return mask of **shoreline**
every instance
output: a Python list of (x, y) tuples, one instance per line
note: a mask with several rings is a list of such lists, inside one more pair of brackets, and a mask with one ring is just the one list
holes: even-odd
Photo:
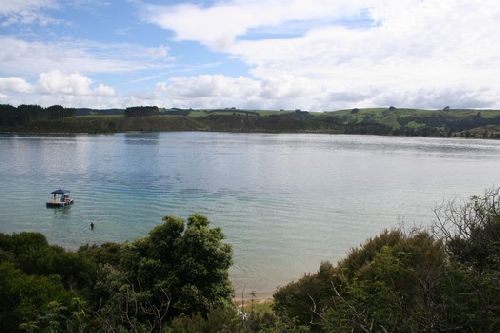
[(111, 136), (117, 134), (138, 134), (161, 133), (216, 133), (239, 134), (311, 134), (326, 135), (367, 136), (386, 137), (409, 138), (432, 138), (455, 139), (471, 139), (494, 140), (499, 140), (500, 138), (494, 137), (487, 137), (471, 136), (467, 137), (463, 136), (416, 136), (396, 135), (384, 134), (362, 133), (340, 133), (332, 131), (234, 131), (212, 130), (171, 130), (149, 131), (140, 131), (134, 130), (128, 131), (106, 132), (47, 132), (13, 131), (0, 130), (0, 136), (12, 136), (16, 135), (21, 136), (45, 136), (49, 137), (54, 136), (69, 136), (67, 137), (83, 135), (96, 136)]

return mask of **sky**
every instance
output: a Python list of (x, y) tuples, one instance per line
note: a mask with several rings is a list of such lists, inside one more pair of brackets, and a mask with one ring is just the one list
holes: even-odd
[(496, 0), (211, 0), (185, 1), (125, 0), (119, 1), (93, 0), (0, 0), (0, 103), (53, 105), (58, 104), (70, 107), (110, 108), (138, 105), (157, 105), (161, 107), (198, 108), (295, 109), (325, 111), (347, 108), (385, 106), (429, 108), (500, 108), (500, 2)]

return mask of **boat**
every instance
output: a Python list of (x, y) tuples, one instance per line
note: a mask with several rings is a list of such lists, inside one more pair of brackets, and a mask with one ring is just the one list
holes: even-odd
[(52, 192), (51, 193), (52, 197), (48, 202), (47, 200), (46, 207), (49, 208), (64, 208), (69, 206), (73, 204), (74, 200), (69, 195), (70, 191), (62, 189), (59, 189)]

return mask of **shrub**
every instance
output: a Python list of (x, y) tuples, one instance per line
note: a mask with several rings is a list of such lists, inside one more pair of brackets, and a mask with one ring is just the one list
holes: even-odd
[(298, 281), (281, 288), (275, 294), (275, 310), (281, 320), (293, 320), (298, 324), (308, 325), (312, 330), (330, 332), (372, 332), (385, 331), (402, 332), (433, 331), (469, 331), (496, 332), (500, 327), (500, 284), (500, 203), (498, 190), (481, 197), (474, 197), (467, 203), (460, 205), (450, 202), (437, 211), (438, 219), (433, 233), (418, 230), (411, 233), (404, 233), (398, 230), (387, 232), (367, 241), (335, 266), (323, 263), (318, 273), (306, 275)]

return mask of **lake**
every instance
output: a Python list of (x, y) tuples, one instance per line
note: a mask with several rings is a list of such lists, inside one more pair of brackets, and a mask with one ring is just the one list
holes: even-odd
[[(227, 242), (233, 244), (235, 264), (230, 272), (237, 293), (255, 291), (260, 295), (269, 295), (278, 286), (318, 269), (321, 260), (336, 261), (367, 238), (402, 222), (408, 225), (429, 225), (433, 218), (433, 208), (444, 200), (468, 197), (500, 184), (500, 141), (471, 139), (420, 138), (303, 134), (248, 134), (171, 132), (104, 135), (51, 136), (0, 136), (0, 232), (7, 233), (26, 231), (42, 232), (52, 242), (70, 249), (77, 249), (81, 244), (131, 240), (146, 235), (167, 213), (185, 217), (193, 213), (205, 214), (225, 232)], [(48, 192), (60, 187), (70, 189), (76, 203), (71, 208), (63, 210), (45, 209)], [(97, 226), (93, 232), (88, 226), (92, 221)]]

